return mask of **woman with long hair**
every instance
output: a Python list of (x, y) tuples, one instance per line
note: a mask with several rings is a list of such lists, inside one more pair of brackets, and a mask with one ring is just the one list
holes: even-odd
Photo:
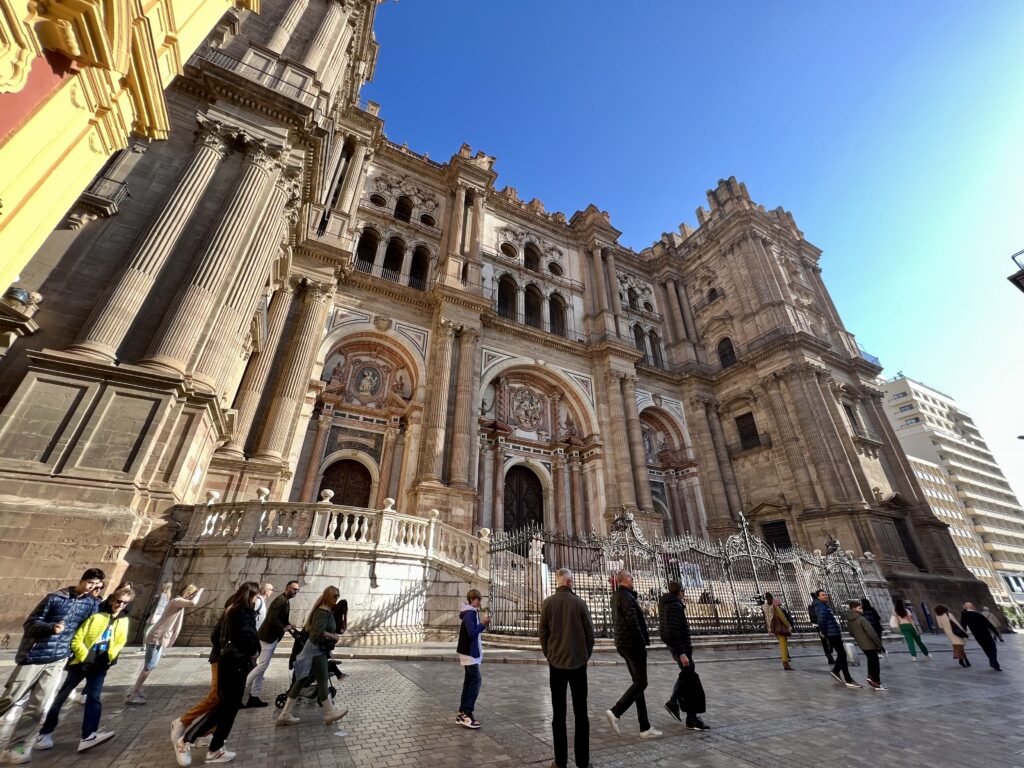
[(329, 696), (328, 675), (328, 661), (330, 654), (340, 637), (333, 612), (338, 603), (340, 592), (337, 587), (330, 586), (325, 589), (312, 608), (304, 626), (308, 636), (305, 646), (296, 658), (293, 669), (294, 678), (285, 705), (276, 721), (277, 725), (289, 725), (299, 722), (299, 718), (292, 714), (292, 709), (310, 674), (316, 680), (318, 700), (324, 712), (324, 724), (329, 725), (344, 717), (348, 712), (347, 708), (336, 708)]
[(920, 647), (925, 657), (930, 659), (930, 655), (926, 645), (922, 641), (911, 615), (902, 602), (894, 604), (894, 613), (890, 620), (890, 627), (902, 634), (906, 642), (913, 661), (917, 662), (917, 651), (915, 645)]
[(126, 697), (126, 704), (146, 705), (146, 698), (143, 692), (143, 687), (148, 677), (159, 663), (163, 652), (175, 643), (182, 627), (185, 610), (197, 606), (204, 589), (190, 583), (182, 591), (179, 597), (169, 600), (159, 620), (155, 622), (144, 638), (145, 656), (144, 664), (133, 687)]
[(219, 655), (217, 662), (217, 704), (213, 709), (191, 723), (175, 744), (175, 756), (180, 766), (191, 765), (191, 747), (199, 737), (212, 729), (213, 733), (205, 763), (225, 763), (233, 761), (236, 754), (225, 749), (225, 743), (232, 729), (235, 718), (241, 706), (246, 676), (255, 665), (260, 648), (255, 621), (255, 604), (260, 588), (259, 583), (250, 581), (244, 583), (228, 601), (221, 619), (218, 637)]
[(964, 639), (968, 637), (968, 633), (953, 616), (945, 605), (940, 604), (934, 606), (933, 611), (938, 625), (943, 631), (951, 642), (953, 657), (962, 668), (972, 666), (967, 658)]

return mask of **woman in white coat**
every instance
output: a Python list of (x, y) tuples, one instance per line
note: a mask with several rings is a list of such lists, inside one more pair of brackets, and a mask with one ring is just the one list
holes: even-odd
[(964, 641), (968, 634), (950, 612), (946, 606), (940, 604), (933, 607), (933, 611), (938, 625), (944, 632), (952, 644), (953, 657), (957, 660), (960, 666), (965, 667), (971, 666), (966, 654)]

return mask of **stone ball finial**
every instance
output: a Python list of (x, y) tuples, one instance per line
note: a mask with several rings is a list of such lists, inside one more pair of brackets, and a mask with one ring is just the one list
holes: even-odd
[(261, 503), (265, 503), (270, 494), (270, 489), (266, 487), (257, 487), (256, 490), (257, 498)]
[(484, 542), (489, 542), (491, 538), (492, 531), (488, 528), (481, 528), (478, 532), (478, 537)]
[(384, 512), (394, 512), (395, 499), (389, 497), (384, 499)]
[(214, 490), (208, 490), (206, 493), (207, 501), (207, 505), (211, 505), (216, 504), (222, 494), (218, 491)]
[(440, 516), (440, 512), (437, 508), (429, 510), (428, 516), (432, 520), (437, 520)]
[(812, 553), (816, 556), (821, 557), (822, 553), (822, 549), (815, 549)]
[(320, 492), (321, 503), (325, 503), (328, 504), (332, 503), (331, 500), (335, 495), (333, 490), (329, 489), (325, 489)]
[(852, 558), (855, 556), (853, 550), (845, 550), (845, 554), (848, 556)]
[(868, 560), (874, 560), (875, 558), (874, 554), (870, 551), (866, 551), (862, 554), (864, 554), (864, 558)]

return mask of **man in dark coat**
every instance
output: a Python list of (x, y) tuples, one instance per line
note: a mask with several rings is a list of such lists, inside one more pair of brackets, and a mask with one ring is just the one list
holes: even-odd
[(649, 721), (644, 692), (648, 684), (646, 649), (650, 642), (645, 618), (633, 588), (633, 577), (628, 571), (620, 570), (616, 578), (617, 588), (611, 597), (611, 606), (615, 647), (620, 656), (625, 660), (632, 682), (620, 699), (606, 714), (612, 728), (616, 734), (620, 735), (619, 719), (635, 702), (641, 738), (656, 738), (664, 734), (652, 727)]
[(552, 726), (555, 758), (552, 768), (565, 768), (568, 764), (568, 751), (566, 725), (566, 687), (571, 690), (575, 725), (574, 742), (574, 756), (577, 766), (589, 768), (589, 720), (587, 712), (587, 665), (594, 647), (594, 629), (589, 611), (585, 603), (572, 590), (573, 572), (566, 567), (555, 571), (556, 589), (555, 594), (545, 599), (542, 605), (539, 628), (539, 638), (542, 651), (549, 663), (549, 682), (552, 700)]
[[(834, 665), (835, 661), (827, 637), (818, 631), (820, 641), (824, 652), (830, 665)], [(812, 594), (812, 602), (807, 606), (809, 619), (812, 625), (817, 626), (816, 604), (817, 600), (816, 595)]]
[(825, 590), (818, 590), (815, 594), (815, 601), (813, 605), (819, 632), (826, 637), (830, 648), (834, 654), (836, 659), (830, 674), (838, 683), (850, 688), (863, 688), (853, 680), (848, 667), (848, 660), (843, 641), (842, 630), (831, 609), (828, 605), (829, 597)]
[(989, 660), (990, 667), (997, 671), (1002, 671), (997, 658), (997, 651), (994, 638), (998, 631), (984, 615), (976, 611), (973, 603), (968, 602), (963, 605), (963, 611), (960, 618), (960, 624), (966, 629), (971, 632), (985, 653)]
[(682, 598), (682, 589), (679, 582), (671, 581), (668, 586), (668, 592), (661, 597), (659, 603), (659, 636), (668, 648), (680, 671), (671, 696), (665, 707), (676, 720), (681, 720), (681, 711), (686, 713), (686, 726), (693, 730), (710, 730), (698, 715), (705, 711), (705, 696), (692, 656), (692, 645), (688, 623)]
[(265, 674), (271, 662), (277, 646), (287, 632), (292, 629), (289, 616), (289, 601), (300, 592), (300, 586), (298, 581), (293, 580), (288, 582), (284, 591), (270, 603), (265, 619), (258, 626), (258, 636), (261, 646), (261, 650), (256, 666), (247, 677), (243, 694), (243, 708), (261, 708), (269, 705), (260, 698)]

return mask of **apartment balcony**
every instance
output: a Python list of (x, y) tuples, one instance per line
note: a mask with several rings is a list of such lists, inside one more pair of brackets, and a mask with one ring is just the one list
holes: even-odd
[(1008, 278), (1010, 282), (1014, 284), (1020, 290), (1024, 293), (1024, 249), (1014, 254), (1011, 258), (1018, 270)]
[(742, 440), (738, 443), (727, 446), (728, 453), (732, 456), (737, 456), (751, 451), (771, 448), (773, 444), (770, 434), (766, 433), (761, 433), (749, 436)]

